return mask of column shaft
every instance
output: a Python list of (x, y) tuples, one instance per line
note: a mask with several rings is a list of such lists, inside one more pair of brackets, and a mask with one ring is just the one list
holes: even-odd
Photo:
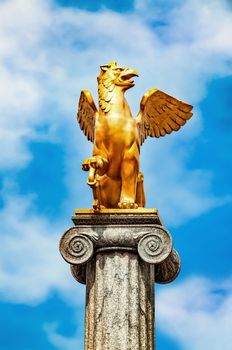
[(85, 350), (154, 350), (154, 265), (148, 264), (141, 260), (136, 252), (118, 251), (104, 251), (97, 253), (93, 259), (87, 264), (86, 279), (87, 290), (86, 297), (86, 319)]

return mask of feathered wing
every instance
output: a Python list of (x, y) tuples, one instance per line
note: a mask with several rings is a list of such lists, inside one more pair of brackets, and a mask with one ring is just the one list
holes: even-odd
[(191, 111), (193, 107), (192, 106), (169, 95), (157, 89), (153, 89), (146, 92), (143, 97), (140, 104), (140, 111), (136, 119), (140, 137), (140, 143), (141, 145), (148, 136), (153, 137), (157, 137), (164, 136), (171, 133), (173, 131), (178, 131), (186, 122), (192, 115)]
[(77, 117), (81, 129), (89, 141), (95, 142), (94, 141), (95, 122), (97, 111), (97, 109), (91, 94), (88, 90), (83, 90), (80, 95), (78, 110)]

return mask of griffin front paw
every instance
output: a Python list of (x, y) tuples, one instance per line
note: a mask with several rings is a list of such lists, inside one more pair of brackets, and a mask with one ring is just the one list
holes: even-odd
[(89, 159), (87, 159), (83, 161), (82, 166), (82, 170), (87, 171), (89, 171), (90, 168)]
[(104, 164), (103, 158), (99, 156), (96, 156), (92, 157), (88, 160), (90, 160), (90, 166), (96, 169), (102, 169)]
[(93, 156), (83, 161), (82, 165), (82, 169), (85, 171), (89, 171), (91, 167), (97, 170), (103, 168), (104, 163), (103, 159), (99, 156)]

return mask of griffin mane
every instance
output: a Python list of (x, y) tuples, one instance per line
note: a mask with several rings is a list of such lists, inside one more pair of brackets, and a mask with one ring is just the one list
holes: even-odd
[(100, 77), (99, 75), (98, 80), (98, 87), (99, 103), (99, 107), (106, 113), (108, 113), (110, 111), (112, 104), (112, 100), (114, 93), (115, 85), (110, 77)]

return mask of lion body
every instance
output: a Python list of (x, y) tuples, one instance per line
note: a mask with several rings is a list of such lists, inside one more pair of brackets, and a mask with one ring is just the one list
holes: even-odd
[[(99, 170), (97, 178), (99, 188), (100, 200), (100, 205), (101, 205), (107, 208), (117, 208), (119, 203), (136, 203), (137, 185), (137, 180), (139, 172), (139, 153), (140, 149), (138, 139), (138, 130), (134, 119), (131, 114), (129, 107), (126, 101), (124, 101), (125, 108), (121, 109), (121, 113), (116, 113), (112, 110), (107, 113), (107, 115), (101, 111), (96, 119), (94, 148), (92, 156), (99, 156), (107, 160), (107, 167), (103, 174)], [(144, 206), (145, 203), (137, 203), (137, 205)]]

